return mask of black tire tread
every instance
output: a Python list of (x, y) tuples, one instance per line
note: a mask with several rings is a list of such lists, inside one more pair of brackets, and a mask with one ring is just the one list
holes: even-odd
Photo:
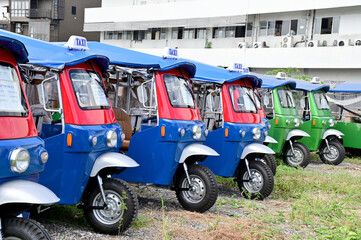
[(320, 148), (320, 158), (323, 163), (333, 165), (338, 165), (342, 163), (345, 157), (346, 153), (346, 151), (344, 147), (341, 143), (341, 142), (337, 140), (332, 140), (334, 141), (329, 141), (329, 145), (333, 145), (332, 144), (336, 146), (337, 149), (338, 147), (339, 153), (339, 158), (335, 161), (331, 162), (324, 158), (323, 154), (322, 154), (325, 148), (327, 148), (327, 146), (324, 142)]
[(3, 233), (4, 237), (9, 236), (15, 236), (12, 234), (17, 234), (16, 236), (24, 240), (50, 240), (52, 239), (50, 235), (44, 227), (38, 222), (34, 220), (30, 219), (11, 217), (12, 218), (7, 218), (3, 220)]
[(264, 157), (264, 159), (267, 165), (271, 170), (274, 176), (275, 176), (277, 170), (275, 169), (277, 169), (277, 165), (276, 160), (273, 154), (265, 154)]

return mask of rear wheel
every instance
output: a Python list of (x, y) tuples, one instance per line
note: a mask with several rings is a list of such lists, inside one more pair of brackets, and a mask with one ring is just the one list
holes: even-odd
[(269, 196), (273, 190), (274, 184), (274, 178), (271, 169), (267, 165), (260, 161), (251, 160), (249, 163), (249, 168), (251, 175), (251, 177), (247, 170), (246, 166), (243, 166), (239, 173), (237, 177), (237, 183), (242, 195), (247, 198), (254, 199), (263, 199)]
[[(183, 170), (180, 175), (177, 179), (176, 186), (176, 194), (179, 202), (186, 210), (198, 212), (202, 213), (206, 211), (213, 206), (217, 199), (218, 195), (217, 183), (215, 175), (206, 167), (202, 165), (195, 164), (188, 167), (188, 171), (191, 183), (190, 187), (186, 174)], [(186, 188), (190, 188), (190, 190), (183, 190)]]
[(305, 168), (310, 162), (310, 150), (304, 144), (297, 142), (293, 142), (293, 150), (295, 151), (292, 151), (290, 144), (287, 144), (284, 148), (283, 155), (283, 159), (286, 164), (293, 167), (301, 167)]
[(334, 141), (329, 141), (329, 150), (326, 144), (327, 143), (323, 143), (320, 148), (320, 157), (322, 161), (323, 162), (327, 164), (337, 165), (341, 163), (344, 159), (346, 154), (345, 149), (341, 143), (337, 140), (332, 140)]
[(271, 170), (274, 176), (276, 173), (277, 164), (275, 158), (273, 154), (265, 154), (263, 158), (266, 164)]
[(136, 218), (138, 210), (138, 201), (135, 193), (131, 187), (127, 183), (122, 180), (113, 178), (105, 178), (103, 181), (103, 185), (107, 206), (105, 209), (90, 209), (89, 207), (104, 207), (104, 201), (99, 187), (93, 187), (86, 192), (84, 198), (85, 209), (84, 210), (84, 214), (87, 221), (97, 232), (115, 235), (123, 232), (131, 226)]
[(18, 218), (12, 217), (14, 218), (7, 218), (3, 220), (3, 234), (4, 240), (51, 240), (51, 238), (49, 234), (41, 224), (31, 219)]

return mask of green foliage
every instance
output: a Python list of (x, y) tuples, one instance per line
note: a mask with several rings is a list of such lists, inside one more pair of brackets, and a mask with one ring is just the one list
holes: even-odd
[(142, 228), (147, 227), (150, 222), (152, 221), (147, 215), (139, 214), (138, 214), (137, 218), (131, 228), (138, 230)]
[(290, 67), (286, 68), (288, 69), (277, 69), (270, 71), (266, 72), (266, 75), (276, 75), (280, 72), (282, 72), (286, 73), (286, 76), (291, 78), (303, 80), (308, 81), (312, 80), (312, 78), (311, 76), (303, 75), (300, 74), (300, 70), (296, 68)]
[(206, 39), (205, 46), (204, 48), (209, 49), (213, 48), (212, 47), (212, 42), (210, 41), (207, 40), (209, 39)]

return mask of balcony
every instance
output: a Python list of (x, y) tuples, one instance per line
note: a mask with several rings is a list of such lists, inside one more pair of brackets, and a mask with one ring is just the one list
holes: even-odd
[(49, 9), (30, 9), (29, 12), (28, 16), (25, 16), (31, 19), (44, 18), (46, 18), (51, 19), (52, 17), (52, 11)]

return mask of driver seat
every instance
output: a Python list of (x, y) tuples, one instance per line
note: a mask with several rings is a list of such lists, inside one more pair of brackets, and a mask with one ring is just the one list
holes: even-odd
[(120, 108), (113, 108), (114, 113), (118, 124), (121, 125), (123, 131), (125, 135), (125, 140), (123, 141), (121, 149), (124, 150), (128, 150), (130, 142), (130, 140), (132, 136), (132, 131), (131, 120), (127, 113), (122, 109)]

